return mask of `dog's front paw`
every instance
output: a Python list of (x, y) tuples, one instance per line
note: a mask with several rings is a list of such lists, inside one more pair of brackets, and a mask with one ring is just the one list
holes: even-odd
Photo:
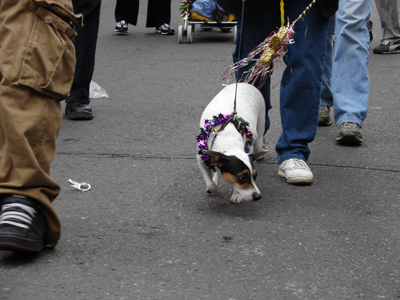
[(230, 202), (235, 204), (239, 204), (243, 199), (241, 195), (235, 191), (235, 193), (234, 191), (231, 197)]

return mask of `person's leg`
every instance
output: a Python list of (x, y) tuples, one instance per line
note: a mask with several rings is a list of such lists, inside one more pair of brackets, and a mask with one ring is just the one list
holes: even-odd
[(146, 27), (156, 27), (156, 33), (164, 35), (175, 35), (175, 30), (171, 28), (170, 24), (171, 18), (171, 0), (149, 0), (148, 4), (147, 17)]
[(333, 105), (333, 97), (331, 85), (332, 71), (333, 50), (333, 46), (334, 42), (333, 39), (335, 24), (335, 17), (334, 15), (329, 18), (328, 31), (327, 48), (323, 64), (323, 71), (321, 91), (320, 109), (319, 113), (318, 126), (327, 126), (331, 125), (330, 109)]
[[(279, 6), (280, 5), (271, 3), (266, 11), (265, 17), (258, 19), (252, 18), (245, 16), (242, 25), (242, 19), (240, 15), (237, 16), (238, 25), (237, 26), (237, 43), (235, 51), (233, 53), (233, 62), (235, 63), (247, 57), (250, 52), (267, 38), (273, 30), (277, 29), (280, 23)], [(270, 76), (262, 86), (260, 90), (264, 98), (266, 111), (265, 114), (265, 130), (264, 134), (266, 134), (270, 126), (270, 120), (267, 112), (271, 109), (270, 92)], [(252, 62), (248, 65), (239, 69), (235, 77), (240, 81), (246, 76), (246, 72), (252, 67)], [(259, 86), (260, 82), (258, 81), (253, 85)]]
[(397, 0), (375, 0), (376, 5), (377, 9), (381, 22), (381, 26), (383, 30), (383, 36), (381, 42), (381, 44), (374, 48), (373, 51), (375, 54), (396, 53), (400, 53), (400, 29), (398, 13), (398, 7)]
[(331, 84), (332, 78), (332, 67), (333, 53), (334, 43), (333, 38), (335, 26), (335, 15), (329, 18), (328, 29), (327, 47), (323, 63), (323, 74), (322, 78), (321, 97), (321, 105), (325, 105), (331, 107), (333, 106), (333, 97)]
[[(68, 57), (53, 55), (60, 46), (66, 46), (65, 53), (74, 56), (72, 35), (65, 36), (66, 29), (72, 30), (69, 25), (47, 10), (39, 10), (39, 5), (31, 1), (21, 0), (22, 1), (0, 2), (0, 166), (0, 249), (40, 251), (46, 243), (55, 247), (60, 237), (61, 223), (51, 203), (58, 195), (60, 187), (49, 175), (51, 162), (55, 155), (56, 141), (61, 125), (62, 116), (60, 102), (35, 90), (41, 90), (43, 80), (48, 80), (48, 73), (54, 70), (54, 65), (60, 65), (48, 83), (49, 90), (45, 92), (69, 91), (75, 62)], [(49, 18), (36, 18), (36, 9), (40, 14), (49, 14)], [(54, 24), (46, 23), (44, 19), (54, 20)], [(31, 68), (38, 65), (44, 68)], [(48, 33), (39, 35), (38, 31)]]
[(89, 91), (90, 84), (93, 75), (95, 63), (95, 57), (99, 25), (101, 3), (99, 2), (89, 9), (86, 7), (81, 8), (78, 2), (74, 8), (75, 13), (82, 13), (84, 16), (84, 27), (77, 26), (75, 28), (78, 34), (74, 41), (74, 43), (76, 50), (76, 66), (73, 84), (70, 92), (70, 96), (65, 100), (66, 104), (65, 113), (70, 120), (89, 120), (93, 119), (92, 108), (88, 105), (90, 104)]
[(383, 30), (383, 34), (382, 41), (389, 40), (387, 39), (394, 40), (400, 40), (400, 29), (398, 13), (398, 7), (397, 0), (375, 0), (376, 7), (381, 21), (381, 26)]
[[(3, 197), (15, 195), (27, 197), (33, 201), (34, 208), (40, 207), (40, 211), (45, 215), (47, 226), (47, 242), (54, 247), (59, 240), (61, 227), (59, 218), (51, 203), (57, 196), (60, 190), (59, 186), (49, 175), (51, 162), (55, 154), (56, 146), (56, 141), (61, 124), (62, 116), (60, 102), (43, 95), (28, 88), (22, 88), (18, 89), (1, 84), (0, 89), (0, 195), (0, 206), (6, 201)], [(0, 243), (4, 243), (10, 240), (1, 234)]]
[(115, 31), (121, 33), (128, 33), (128, 23), (137, 26), (137, 21), (139, 9), (139, 0), (117, 0), (114, 13), (115, 17), (116, 24)]
[[(284, 58), (286, 65), (282, 78), (280, 100), (280, 106), (282, 126), (283, 132), (276, 146), (279, 164), (289, 159), (299, 159), (307, 162), (310, 152), (308, 145), (314, 140), (317, 131), (318, 113), (320, 103), (321, 83), (323, 68), (323, 62), (325, 55), (328, 36), (328, 19), (324, 18), (317, 9), (311, 9), (305, 15), (304, 19), (297, 22), (294, 29), (296, 33), (294, 37), (294, 43), (288, 46), (288, 51)], [(294, 20), (309, 5), (308, 1), (292, 0), (285, 3), (286, 10), (290, 20)]]
[[(337, 19), (336, 24), (335, 51), (332, 73), (332, 87), (334, 98), (334, 112), (336, 125), (338, 129), (342, 124), (347, 123), (353, 124), (358, 128), (357, 133), (362, 126), (367, 114), (369, 93), (369, 78), (368, 71), (369, 49), (369, 40), (368, 25), (371, 9), (371, 0), (356, 0), (352, 1), (340, 0), (339, 5), (339, 9), (336, 15)], [(359, 143), (362, 136), (360, 130), (359, 134)]]

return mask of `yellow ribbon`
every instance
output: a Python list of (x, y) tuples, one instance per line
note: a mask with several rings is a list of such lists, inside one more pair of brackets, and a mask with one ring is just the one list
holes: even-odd
[(281, 0), (280, 4), (281, 20), (281, 26), (284, 26), (285, 21), (284, 18), (284, 0)]

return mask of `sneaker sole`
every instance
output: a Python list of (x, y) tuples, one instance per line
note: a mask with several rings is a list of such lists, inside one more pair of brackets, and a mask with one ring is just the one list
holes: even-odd
[(336, 141), (336, 142), (342, 144), (350, 144), (357, 145), (362, 143), (362, 134), (353, 132), (348, 132), (343, 135), (339, 136), (338, 134)]
[(354, 145), (358, 145), (362, 144), (362, 138), (361, 138), (357, 136), (347, 135), (349, 136), (338, 137), (336, 141), (337, 143), (342, 144)]
[[(398, 45), (396, 45), (393, 49), (392, 51), (390, 47), (389, 46), (389, 51), (378, 51), (380, 50), (376, 51), (375, 49), (373, 49), (373, 53), (376, 54), (393, 54), (400, 53), (400, 46)], [(392, 45), (391, 47), (393, 47)]]
[(66, 115), (69, 120), (92, 120), (94, 116), (92, 114), (82, 113), (78, 113), (74, 114), (68, 113)]
[[(400, 53), (400, 50), (394, 50), (396, 51), (385, 52), (379, 53), (382, 54), (393, 54)], [(375, 54), (380, 54), (378, 53), (377, 53)]]
[(313, 180), (313, 178), (305, 178), (299, 177), (290, 179), (286, 178), (286, 176), (284, 172), (280, 170), (278, 170), (278, 175), (286, 179), (287, 183), (292, 184), (303, 184), (307, 185), (312, 184)]
[(115, 33), (120, 34), (127, 34), (128, 32), (128, 30), (123, 30), (123, 31), (115, 29)]
[(396, 50), (394, 51), (382, 51), (384, 52), (378, 51), (373, 51), (374, 54), (395, 54), (400, 53), (400, 50)]
[(5, 237), (0, 237), (0, 250), (14, 251), (21, 252), (40, 252), (45, 246), (43, 242), (41, 241), (32, 241), (19, 238), (11, 237), (3, 236)]

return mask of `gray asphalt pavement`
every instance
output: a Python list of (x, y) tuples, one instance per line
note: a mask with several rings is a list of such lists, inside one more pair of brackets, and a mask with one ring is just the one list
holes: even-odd
[[(221, 88), (218, 78), (231, 63), (231, 56), (234, 46), (232, 33), (195, 31), (193, 44), (178, 44), (177, 36), (157, 36), (152, 29), (145, 28), (147, 1), (141, 0), (138, 26), (129, 26), (129, 35), (121, 36), (114, 34), (114, 1), (103, 1), (95, 74), (93, 80), (107, 91), (109, 98), (91, 100), (95, 118), (91, 121), (71, 121), (64, 118), (51, 175), (62, 185), (62, 192), (54, 203), (63, 224), (61, 240), (55, 249), (47, 249), (36, 255), (21, 255), (0, 251), (0, 300), (51, 299), (219, 299), (228, 300), (251, 299), (400, 299), (400, 239), (399, 135), (400, 55), (372, 55), (372, 48), (379, 44), (381, 32), (378, 16), (373, 2), (374, 39), (371, 44), (370, 68), (370, 97), (369, 112), (363, 128), (364, 142), (360, 148), (335, 145), (336, 130), (335, 126), (319, 128), (309, 163), (316, 179), (311, 186), (292, 186), (277, 176), (278, 167), (274, 147), (281, 132), (279, 112), (279, 80), (283, 62), (279, 64), (273, 77), (271, 121), (272, 125), (268, 135), (269, 154), (258, 166), (257, 184), (264, 197), (258, 202), (244, 202), (236, 206), (206, 194), (204, 183), (197, 166), (195, 139), (202, 110)], [(181, 22), (178, 0), (172, 0), (172, 26), (177, 30)], [(88, 192), (77, 191), (66, 181), (70, 179), (90, 183), (92, 187)]]

